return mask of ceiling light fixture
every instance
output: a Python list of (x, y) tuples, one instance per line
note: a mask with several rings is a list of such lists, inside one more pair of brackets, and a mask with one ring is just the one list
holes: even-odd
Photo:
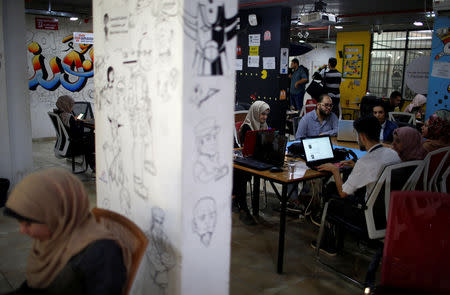
[(423, 26), (423, 23), (419, 21), (415, 21), (413, 24), (416, 26)]
[(78, 17), (70, 17), (70, 20), (73, 21), (77, 21), (78, 19)]
[(333, 28), (338, 29), (343, 29), (343, 26), (336, 26)]

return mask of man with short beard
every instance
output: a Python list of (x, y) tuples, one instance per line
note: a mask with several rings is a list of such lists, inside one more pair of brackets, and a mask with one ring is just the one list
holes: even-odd
[(338, 129), (338, 119), (336, 115), (332, 112), (333, 104), (331, 98), (326, 94), (324, 94), (319, 97), (315, 111), (310, 112), (303, 116), (299, 123), (298, 128), (296, 134), (296, 140), (309, 137), (321, 135), (325, 135), (336, 136)]

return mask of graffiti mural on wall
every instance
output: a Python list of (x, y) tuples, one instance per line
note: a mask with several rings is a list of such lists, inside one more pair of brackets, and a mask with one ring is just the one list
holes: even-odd
[[(64, 51), (69, 51), (62, 60), (58, 57), (50, 58), (49, 65), (53, 74), (52, 78), (49, 74), (45, 65), (45, 56), (42, 55), (42, 47), (36, 42), (31, 42), (28, 46), (28, 51), (34, 55), (32, 59), (34, 74), (29, 80), (29, 90), (36, 90), (39, 85), (48, 90), (53, 91), (61, 85), (66, 89), (73, 92), (82, 90), (86, 84), (88, 79), (94, 75), (93, 63), (94, 59), (94, 50), (92, 44), (78, 44), (80, 51), (74, 49), (72, 40), (74, 36), (70, 35), (61, 40), (69, 47)], [(84, 56), (87, 52), (89, 56), (89, 60)]]

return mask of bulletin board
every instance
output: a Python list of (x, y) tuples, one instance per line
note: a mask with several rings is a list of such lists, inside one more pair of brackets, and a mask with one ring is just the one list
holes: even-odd
[(364, 44), (359, 44), (355, 45), (344, 45), (343, 64), (343, 70), (342, 77), (352, 79), (362, 79), (363, 73), (363, 66), (364, 48)]

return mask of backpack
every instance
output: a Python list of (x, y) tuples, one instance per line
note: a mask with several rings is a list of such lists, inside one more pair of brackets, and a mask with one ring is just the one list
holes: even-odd
[(303, 66), (304, 65), (299, 65), (299, 68), (303, 70), (305, 73), (307, 77), (307, 81), (306, 83), (310, 82), (309, 81), (309, 69)]

